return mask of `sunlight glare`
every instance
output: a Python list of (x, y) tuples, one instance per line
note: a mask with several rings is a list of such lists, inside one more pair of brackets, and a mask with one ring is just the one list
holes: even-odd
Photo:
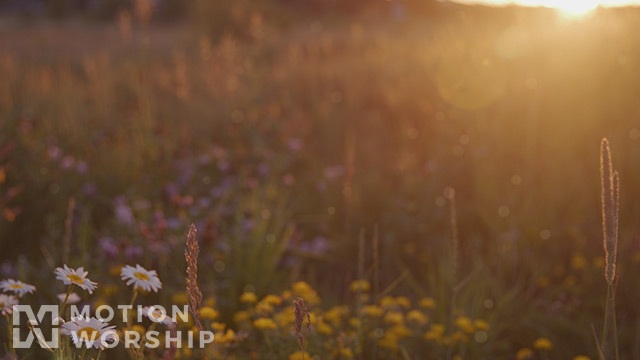
[(555, 2), (552, 6), (558, 9), (566, 15), (571, 16), (581, 16), (596, 8), (599, 4), (599, 0), (568, 0), (564, 1)]

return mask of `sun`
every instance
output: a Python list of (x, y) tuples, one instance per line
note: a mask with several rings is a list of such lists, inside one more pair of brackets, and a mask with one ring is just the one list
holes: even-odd
[(593, 10), (599, 5), (600, 1), (598, 0), (566, 0), (562, 1), (553, 1), (553, 6), (559, 10), (563, 13), (568, 16), (580, 16), (585, 14)]

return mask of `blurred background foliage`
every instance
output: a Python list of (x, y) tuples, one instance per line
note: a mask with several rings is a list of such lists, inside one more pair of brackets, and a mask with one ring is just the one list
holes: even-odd
[[(358, 276), (357, 254), (363, 254), (367, 278), (378, 268), (383, 288), (404, 274), (397, 290), (415, 297), (442, 294), (443, 262), (450, 245), (449, 207), (443, 192), (448, 186), (456, 189), (461, 278), (472, 276), (459, 305), (477, 314), (489, 311), (496, 318), (492, 354), (510, 354), (538, 334), (566, 340), (558, 353), (569, 358), (575, 346), (593, 350), (588, 325), (601, 319), (602, 274), (598, 144), (604, 135), (612, 142), (613, 161), (621, 176), (620, 308), (623, 326), (637, 323), (639, 295), (630, 275), (640, 267), (639, 232), (634, 222), (639, 213), (640, 151), (640, 43), (640, 10), (602, 9), (583, 19), (569, 20), (548, 9), (482, 8), (435, 2), (405, 1), (270, 0), (114, 1), (1, 1), (5, 14), (0, 41), (0, 190), (3, 197), (0, 251), (4, 276), (32, 271), (25, 264), (47, 258), (58, 267), (65, 256), (93, 271), (107, 264), (145, 262), (181, 281), (184, 264), (179, 261), (184, 233), (191, 222), (197, 223), (203, 248), (204, 290), (220, 295), (218, 302), (230, 317), (238, 306), (236, 296), (248, 289), (263, 294), (302, 278), (314, 284), (329, 302), (346, 298), (348, 284)], [(640, 328), (633, 326), (621, 334), (627, 353), (638, 354)], [(373, 228), (379, 229), (379, 257), (373, 257)], [(365, 248), (357, 246), (360, 230), (365, 232)], [(61, 246), (66, 239), (73, 244), (66, 255)]]

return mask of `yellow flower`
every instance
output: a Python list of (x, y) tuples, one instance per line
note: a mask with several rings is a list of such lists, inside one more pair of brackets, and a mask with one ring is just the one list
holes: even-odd
[(289, 355), (289, 360), (300, 360), (307, 359), (309, 360), (313, 357), (306, 352), (298, 351)]
[(454, 343), (456, 343), (460, 341), (464, 342), (468, 342), (469, 338), (467, 335), (462, 332), (458, 331), (455, 331), (451, 336), (451, 341)]
[(282, 301), (282, 298), (276, 295), (271, 294), (266, 296), (261, 301), (269, 304), (273, 306), (277, 306), (281, 305)]
[(312, 304), (316, 304), (320, 302), (320, 299), (316, 291), (307, 283), (303, 281), (293, 283), (292, 288), (293, 294), (300, 297), (304, 299), (306, 303)]
[(400, 324), (404, 322), (404, 316), (402, 313), (398, 312), (388, 312), (384, 317), (384, 323), (388, 323), (387, 324), (391, 323), (396, 324)]
[(212, 322), (210, 325), (212, 330), (217, 331), (223, 331), (226, 327), (227, 326), (223, 323), (217, 322)]
[(387, 330), (387, 332), (398, 338), (404, 338), (409, 336), (412, 334), (410, 330), (405, 326), (402, 324), (398, 324), (400, 325), (395, 325)]
[(205, 306), (200, 309), (200, 314), (203, 319), (213, 320), (214, 319), (219, 315), (218, 311), (214, 310), (211, 306)]
[(258, 299), (255, 293), (251, 292), (245, 292), (239, 297), (240, 302), (245, 303), (255, 303), (259, 300)]
[(407, 297), (401, 296), (400, 297), (396, 297), (395, 300), (396, 304), (397, 304), (406, 309), (409, 309), (411, 306), (411, 302)]
[(406, 317), (409, 322), (413, 322), (422, 325), (426, 324), (428, 322), (428, 318), (420, 311), (415, 309), (408, 312)]
[(533, 344), (533, 348), (540, 350), (551, 350), (553, 347), (552, 342), (547, 338), (542, 337), (537, 339), (536, 339)]
[(279, 326), (283, 328), (295, 322), (295, 318), (294, 309), (292, 306), (289, 306), (284, 308), (281, 312), (275, 314), (274, 317), (275, 321), (277, 322)]
[(265, 315), (269, 314), (274, 311), (274, 307), (270, 304), (264, 301), (261, 301), (256, 304), (255, 309), (259, 314)]
[(249, 312), (247, 311), (239, 311), (235, 313), (233, 317), (233, 321), (236, 323), (241, 323), (249, 320), (251, 316)]
[(383, 309), (375, 305), (369, 305), (362, 307), (361, 311), (364, 315), (372, 317), (379, 317), (383, 315), (384, 311)]
[(522, 348), (517, 352), (516, 357), (517, 360), (524, 360), (531, 359), (533, 356), (533, 350), (530, 348)]
[(115, 265), (110, 267), (109, 270), (109, 274), (112, 276), (119, 276), (121, 272), (121, 270), (123, 266), (122, 264), (118, 264), (120, 265)]
[(380, 306), (386, 309), (391, 308), (398, 306), (408, 309), (411, 307), (411, 303), (409, 299), (405, 297), (396, 297), (396, 298), (389, 296), (384, 296), (380, 301)]
[(136, 324), (134, 325), (132, 325), (131, 330), (140, 334), (144, 334), (146, 330), (143, 326)]
[(348, 359), (352, 359), (354, 356), (352, 350), (348, 348), (340, 348), (334, 351), (334, 357)]
[(360, 320), (357, 318), (352, 317), (352, 318), (349, 319), (349, 325), (350, 325), (355, 328), (358, 328), (360, 325)]
[(215, 307), (216, 303), (216, 302), (215, 298), (211, 297), (207, 297), (203, 302), (204, 305), (206, 306)]
[(429, 297), (426, 297), (419, 300), (419, 306), (423, 308), (430, 309), (436, 308), (435, 307), (436, 304), (434, 299)]
[(192, 350), (190, 348), (186, 347), (185, 347), (181, 349), (182, 356), (183, 355), (187, 358), (191, 357), (192, 355)]
[(184, 292), (177, 292), (172, 295), (171, 299), (174, 304), (187, 304), (188, 300), (188, 297), (186, 293)]
[(317, 325), (316, 327), (318, 332), (325, 335), (330, 335), (333, 333), (333, 329), (327, 323), (323, 321), (320, 321)]
[(588, 357), (583, 355), (578, 355), (573, 358), (573, 360), (592, 360)]
[(459, 317), (455, 319), (455, 326), (468, 333), (473, 333), (475, 330), (473, 324), (469, 318), (465, 317)]
[(283, 290), (282, 296), (281, 296), (283, 300), (287, 300), (291, 298), (292, 296), (292, 292), (289, 290), (285, 290), (284, 292)]
[(371, 286), (368, 280), (357, 280), (353, 281), (350, 285), (350, 290), (353, 292), (366, 292), (370, 290)]
[(276, 329), (277, 326), (273, 319), (267, 318), (259, 318), (253, 321), (253, 326), (259, 329)]
[(231, 342), (236, 339), (235, 332), (231, 329), (227, 329), (226, 334), (222, 332), (216, 333), (214, 337), (214, 343), (227, 343)]
[(477, 319), (475, 320), (474, 321), (474, 325), (476, 329), (481, 330), (485, 330), (485, 331), (489, 329), (489, 324), (485, 321), (481, 319)]
[(346, 306), (335, 306), (325, 312), (323, 318), (330, 323), (335, 326), (339, 326), (341, 320), (349, 315), (349, 308)]
[(389, 296), (384, 296), (380, 301), (380, 306), (384, 308), (390, 308), (395, 306), (395, 301), (393, 297)]
[(386, 348), (395, 351), (397, 351), (399, 347), (398, 342), (398, 338), (394, 335), (388, 332), (386, 332), (384, 336), (378, 341), (378, 346)]
[(551, 283), (551, 281), (549, 277), (545, 276), (540, 276), (537, 281), (537, 285), (542, 288), (549, 286)]
[(587, 260), (583, 255), (579, 254), (575, 254), (572, 259), (571, 262), (571, 267), (574, 269), (578, 270), (582, 270), (586, 268), (588, 264)]

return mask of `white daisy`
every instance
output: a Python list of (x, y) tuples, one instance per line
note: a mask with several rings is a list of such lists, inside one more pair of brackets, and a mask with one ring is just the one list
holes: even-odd
[(61, 303), (64, 302), (65, 298), (67, 299), (66, 304), (69, 305), (76, 304), (80, 302), (81, 300), (80, 296), (74, 292), (70, 292), (72, 293), (69, 293), (68, 298), (66, 293), (61, 293), (57, 295), (57, 297)]
[(24, 283), (20, 281), (12, 279), (8, 279), (0, 281), (0, 289), (5, 292), (11, 292), (15, 293), (20, 297), (27, 293), (32, 293), (36, 291), (36, 287), (32, 285)]
[(159, 308), (153, 308), (153, 311), (150, 306), (146, 306), (141, 309), (142, 315), (146, 316), (154, 322), (169, 325), (173, 322), (172, 318), (168, 316), (166, 312)]
[(0, 314), (3, 315), (7, 315), (12, 314), (13, 310), (13, 306), (18, 304), (18, 301), (16, 297), (12, 295), (0, 294)]
[(121, 276), (122, 280), (127, 280), (126, 284), (129, 285), (133, 284), (135, 288), (140, 288), (146, 291), (152, 290), (155, 292), (162, 288), (162, 284), (157, 275), (156, 270), (147, 270), (138, 264), (134, 267), (127, 265), (122, 268), (121, 272)]
[(75, 270), (70, 268), (65, 264), (63, 269), (59, 267), (55, 269), (56, 279), (61, 280), (66, 285), (76, 285), (83, 289), (87, 291), (91, 294), (97, 287), (97, 283), (92, 281), (86, 277), (88, 273), (83, 267), (79, 267), (79, 268)]
[(64, 335), (71, 336), (73, 343), (77, 344), (81, 343), (88, 348), (92, 346), (95, 348), (105, 349), (108, 343), (116, 340), (116, 333), (115, 326), (108, 326), (108, 324), (96, 318), (91, 318), (87, 319), (81, 316), (78, 316), (61, 325), (61, 333)]

